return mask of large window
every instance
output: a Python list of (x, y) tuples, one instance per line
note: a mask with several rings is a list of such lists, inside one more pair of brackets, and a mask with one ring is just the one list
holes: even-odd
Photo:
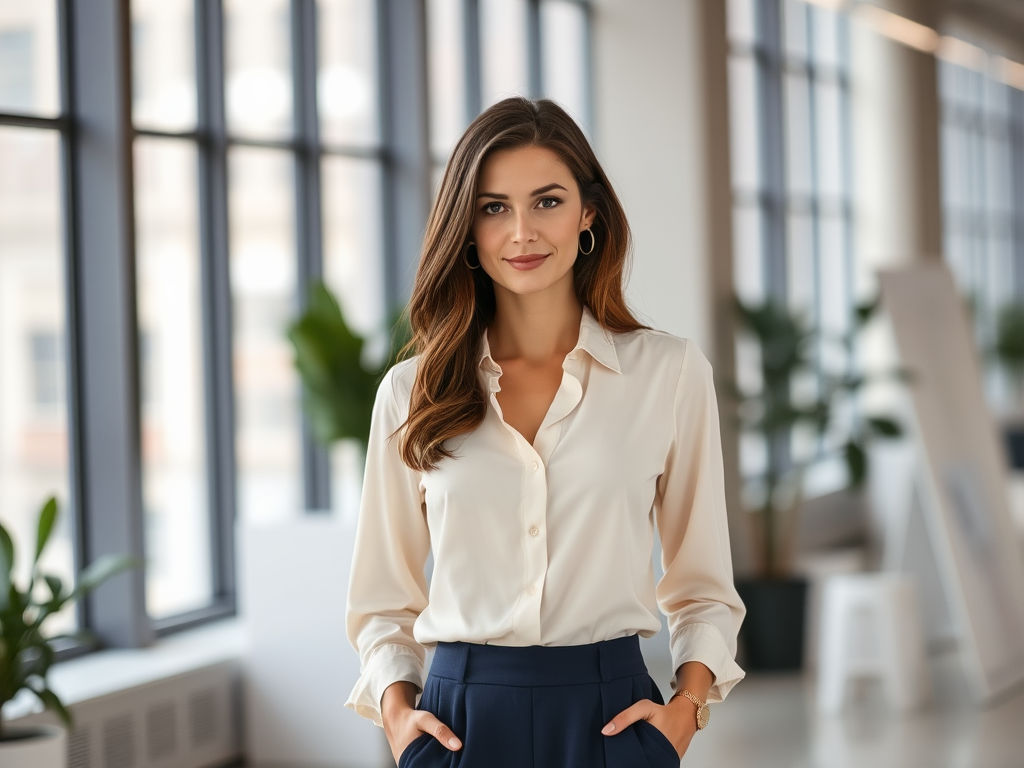
[[(65, 262), (65, 211), (63, 193), (65, 123), (61, 120), (57, 3), (0, 0), (0, 269), (0, 519), (13, 536), (18, 551), (29, 552), (34, 545), (36, 515), (45, 497), (55, 494), (61, 506), (61, 516), (44, 561), (46, 569), (69, 581), (74, 568), (74, 499), (71, 492), (67, 377), (67, 292)], [(73, 611), (67, 610), (50, 625), (55, 630), (71, 629), (77, 619)], [(20, 581), (27, 577), (29, 557), (21, 557), (16, 574)]]
[(588, 124), (588, 4), (579, 0), (167, 0), (0, 0), (0, 375), (0, 517), (25, 550), (31, 543), (36, 510), (54, 492), (65, 508), (46, 565), (65, 578), (106, 551), (144, 556), (146, 568), (120, 576), (52, 628), (83, 624), (114, 644), (127, 645), (234, 612), (233, 533), (237, 520), (252, 525), (328, 508), (352, 508), (362, 466), (351, 444), (327, 451), (313, 441), (284, 329), (302, 308), (310, 280), (321, 276), (335, 290), (350, 324), (365, 335), (377, 331), (408, 294), (435, 176), (459, 133), (482, 108), (509, 93), (553, 96)]
[[(982, 69), (971, 69), (952, 62), (939, 60), (939, 76), (941, 103), (942, 187), (945, 256), (962, 291), (972, 299), (980, 343), (990, 344), (996, 314), (1005, 303), (1024, 300), (1024, 93)], [(1009, 399), (1008, 382), (993, 369), (986, 382), (991, 400), (999, 406)], [(981, 55), (979, 63), (984, 65), (986, 57)]]
[[(848, 331), (853, 309), (849, 129), (848, 19), (842, 14), (797, 0), (730, 0), (728, 7), (730, 47), (729, 71), (731, 103), (735, 290), (747, 302), (759, 302), (770, 297), (805, 315), (813, 325), (834, 336)], [(796, 429), (783, 449), (783, 465), (788, 461), (812, 461), (804, 492), (814, 496), (843, 487), (846, 475), (839, 451), (845, 440), (850, 412), (842, 411), (832, 432), (820, 441), (811, 432)], [(835, 347), (822, 344), (817, 351), (818, 372), (792, 383), (793, 398), (818, 391), (821, 370), (840, 371), (851, 361), (827, 357)], [(757, 349), (747, 339), (738, 344), (737, 375), (742, 388), (752, 390), (759, 386)], [(741, 439), (741, 469), (746, 476), (759, 476), (766, 463), (766, 445), (752, 434)]]

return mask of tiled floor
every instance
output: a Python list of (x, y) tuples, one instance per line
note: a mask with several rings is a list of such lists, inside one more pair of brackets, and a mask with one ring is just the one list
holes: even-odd
[(966, 682), (954, 654), (932, 658), (933, 697), (929, 707), (908, 716), (889, 711), (878, 684), (866, 684), (852, 694), (843, 716), (822, 716), (815, 711), (814, 680), (808, 675), (750, 675), (734, 689), (725, 702), (712, 707), (712, 720), (707, 730), (697, 735), (681, 765), (738, 768), (980, 768), (1024, 768), (1024, 689), (996, 705), (981, 710), (970, 704)]

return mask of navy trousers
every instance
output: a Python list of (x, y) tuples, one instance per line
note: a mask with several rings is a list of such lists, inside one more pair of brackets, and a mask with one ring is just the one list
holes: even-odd
[(400, 757), (397, 768), (679, 768), (680, 758), (670, 740), (652, 724), (642, 719), (616, 734), (605, 736), (599, 731), (613, 716), (645, 697), (662, 705), (664, 701), (643, 660), (637, 635), (584, 645), (511, 647), (460, 642), (438, 642), (417, 709), (430, 711), (453, 730), (464, 746), (455, 752), (444, 747), (432, 734), (422, 733), (409, 744)]

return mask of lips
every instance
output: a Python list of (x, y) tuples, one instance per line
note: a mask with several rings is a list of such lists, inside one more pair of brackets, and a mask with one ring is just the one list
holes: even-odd
[(545, 253), (535, 253), (522, 255), (506, 259), (509, 264), (518, 270), (532, 269), (538, 267), (550, 255)]

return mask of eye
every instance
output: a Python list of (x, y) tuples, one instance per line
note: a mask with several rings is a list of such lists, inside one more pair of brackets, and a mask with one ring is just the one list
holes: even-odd
[(490, 202), (483, 206), (482, 210), (485, 214), (494, 215), (500, 213), (502, 208), (504, 207), (502, 203), (498, 202)]
[(545, 208), (554, 208), (562, 202), (559, 198), (555, 197), (543, 197), (539, 202), (540, 207)]

